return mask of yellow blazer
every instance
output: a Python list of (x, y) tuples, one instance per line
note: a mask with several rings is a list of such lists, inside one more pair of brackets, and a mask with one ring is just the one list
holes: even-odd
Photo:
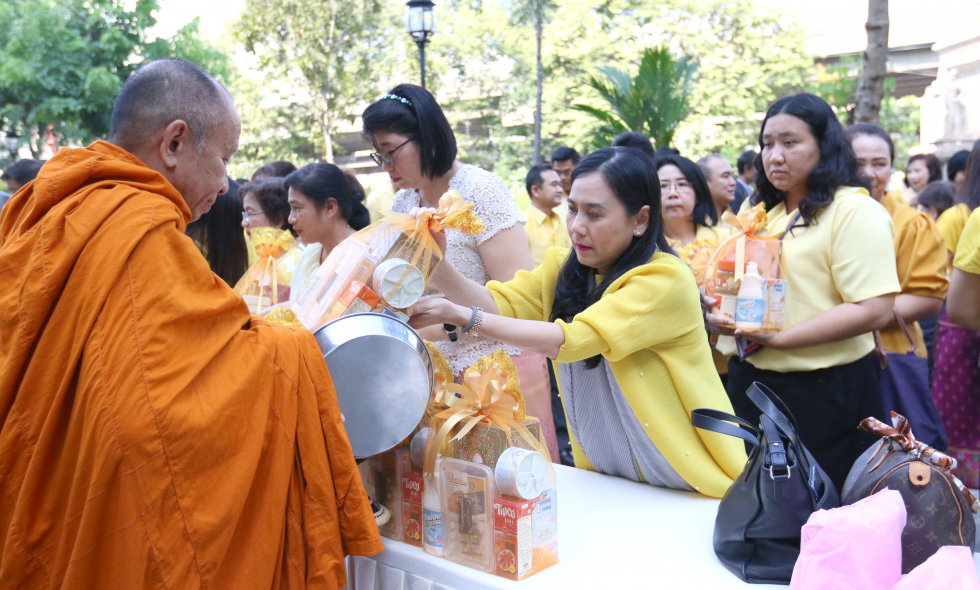
[[(567, 323), (557, 319), (566, 336), (555, 363), (572, 363), (600, 354), (605, 357), (629, 404), (652, 441), (679, 475), (696, 490), (711, 497), (722, 497), (747, 462), (743, 442), (734, 438), (696, 429), (691, 424), (690, 411), (697, 408), (711, 408), (731, 413), (733, 409), (714, 367), (701, 312), (699, 294), (693, 274), (683, 261), (672, 255), (657, 252), (647, 264), (637, 267), (615, 281), (598, 301)], [(488, 282), (500, 316), (549, 322), (559, 273), (570, 251), (553, 247), (546, 252), (544, 262), (532, 271), (520, 271), (509, 283)], [(594, 470), (572, 436), (573, 453), (577, 467)]]

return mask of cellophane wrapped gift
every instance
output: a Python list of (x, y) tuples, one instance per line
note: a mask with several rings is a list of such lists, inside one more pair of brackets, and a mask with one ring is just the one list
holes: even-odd
[[(432, 475), (441, 456), (440, 478), (443, 503), (442, 525), (445, 556), (452, 561), (514, 580), (523, 579), (558, 562), (557, 541), (557, 479), (541, 434), (540, 421), (527, 415), (516, 368), (507, 354), (499, 350), (485, 357), (465, 371), (462, 384), (446, 383), (445, 409), (431, 417), (424, 472)], [(479, 488), (478, 496), (469, 501), (466, 489)]]
[(474, 236), (484, 231), (484, 223), (472, 213), (473, 204), (466, 204), (458, 190), (448, 191), (440, 200), (439, 209), (424, 212), (417, 218), (391, 211), (381, 220), (359, 231), (336, 246), (320, 267), (292, 308), (299, 321), (312, 331), (339, 317), (353, 313), (372, 312), (392, 316), (407, 322), (410, 310), (421, 297), (443, 255), (431, 234), (447, 228)]
[(395, 540), (404, 541), (404, 478), (410, 473), (419, 472), (412, 464), (409, 448), (399, 448), (362, 461), (358, 466), (363, 484), (368, 495), (387, 508), (391, 515), (389, 521), (379, 529), (382, 535)]
[(715, 299), (713, 311), (734, 320), (737, 298), (742, 279), (750, 262), (755, 264), (763, 281), (765, 308), (761, 327), (741, 328), (747, 331), (781, 331), (784, 327), (784, 314), (787, 290), (787, 283), (781, 276), (782, 254), (782, 242), (778, 236), (761, 236), (757, 233), (764, 229), (767, 223), (765, 206), (761, 203), (735, 216), (727, 211), (722, 217), (731, 227), (731, 236), (722, 242), (713, 252), (704, 268), (704, 276), (698, 280), (706, 295)]
[(289, 281), (278, 267), (278, 257), (295, 246), (295, 239), (289, 231), (271, 227), (251, 229), (250, 237), (255, 249), (258, 259), (246, 272), (235, 286), (235, 290), (242, 295), (248, 305), (250, 312), (257, 313), (274, 306), (281, 301), (287, 301), (290, 296)]
[(790, 590), (890, 590), (901, 579), (902, 549), (901, 536), (906, 523), (906, 510), (902, 496), (898, 491), (886, 489), (851, 505), (814, 512), (802, 528), (800, 553), (792, 574)]

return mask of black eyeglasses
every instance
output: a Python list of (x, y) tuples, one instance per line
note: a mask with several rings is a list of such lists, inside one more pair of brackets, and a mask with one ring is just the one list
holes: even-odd
[(411, 141), (413, 140), (410, 138), (398, 146), (390, 150), (372, 152), (370, 155), (374, 162), (379, 166), (383, 166), (386, 164), (393, 167), (394, 165), (394, 153), (399, 149)]

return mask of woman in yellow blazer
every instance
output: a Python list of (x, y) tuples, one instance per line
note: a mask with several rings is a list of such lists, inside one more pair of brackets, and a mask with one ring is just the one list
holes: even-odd
[(746, 461), (742, 442), (691, 427), (690, 410), (701, 407), (731, 411), (731, 406), (712, 363), (695, 280), (687, 266), (670, 252), (663, 232), (659, 181), (650, 160), (634, 150), (619, 147), (596, 150), (576, 166), (569, 200), (568, 227), (573, 249), (549, 248), (542, 265), (531, 271), (521, 271), (508, 283), (490, 281), (485, 287), (462, 277), (451, 265), (444, 263), (438, 269), (434, 280), (447, 297), (420, 301), (410, 323), (415, 327), (446, 323), (551, 357), (556, 363), (576, 466), (665, 487), (690, 490), (721, 498)]

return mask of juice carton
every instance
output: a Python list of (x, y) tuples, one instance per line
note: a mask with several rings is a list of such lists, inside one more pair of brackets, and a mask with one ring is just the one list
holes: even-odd
[(370, 312), (378, 305), (381, 300), (380, 296), (359, 280), (353, 279), (348, 286), (341, 294), (338, 300), (326, 318), (326, 321), (330, 321), (339, 317), (360, 313), (365, 313)]
[(501, 497), (494, 502), (494, 550), (496, 565), (495, 573), (499, 576), (515, 581), (523, 579), (531, 572), (533, 549), (532, 516), (536, 500), (519, 500), (508, 497)]
[(555, 487), (551, 487), (535, 500), (532, 522), (533, 548), (537, 554), (540, 550), (546, 550), (552, 553), (557, 557), (558, 549), (557, 495)]
[(402, 516), (403, 526), (403, 542), (419, 547), (423, 546), (422, 527), (423, 519), (422, 514), (423, 480), (421, 474), (416, 472), (407, 472), (402, 475), (402, 502), (403, 512)]

